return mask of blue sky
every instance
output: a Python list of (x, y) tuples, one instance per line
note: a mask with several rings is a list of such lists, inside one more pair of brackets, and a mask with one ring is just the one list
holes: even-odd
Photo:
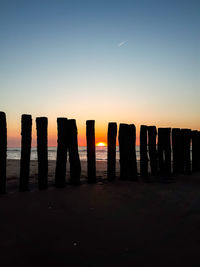
[(10, 135), (19, 134), (20, 117), (22, 113), (31, 113), (33, 117), (45, 115), (49, 117), (50, 126), (55, 129), (55, 120), (57, 116), (75, 117), (82, 130), (86, 119), (96, 119), (99, 127), (105, 127), (108, 121), (129, 122), (138, 124), (155, 124), (159, 126), (186, 127), (200, 129), (200, 85), (200, 43), (199, 39), (200, 19), (200, 1), (168, 0), (96, 1), (77, 1), (11, 0), (0, 0), (0, 92), (1, 110), (6, 111), (10, 124)]

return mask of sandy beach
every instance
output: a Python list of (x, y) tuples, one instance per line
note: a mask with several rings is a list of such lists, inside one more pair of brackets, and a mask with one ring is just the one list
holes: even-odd
[[(0, 196), (0, 245), (1, 257), (0, 261), (2, 267), (21, 266), (124, 266), (200, 266), (199, 252), (200, 248), (200, 172), (189, 176), (181, 175), (173, 178), (171, 183), (166, 184), (157, 182), (151, 183), (121, 181), (119, 180), (113, 183), (104, 183), (100, 181), (94, 185), (89, 185), (84, 182), (79, 188), (68, 185), (63, 189), (56, 189), (51, 185), (48, 190), (39, 192), (33, 185), (30, 192), (22, 193), (17, 192), (13, 184), (13, 191), (4, 196)], [(16, 176), (19, 172), (19, 161), (8, 161), (8, 177), (16, 182)], [(105, 162), (97, 162), (97, 176), (102, 177), (102, 169), (105, 175)], [(36, 162), (31, 162), (31, 178), (33, 183), (37, 175)], [(54, 162), (49, 162), (49, 178), (54, 177)]]
[[(20, 160), (14, 160), (8, 159), (7, 162), (7, 191), (11, 193), (18, 191), (19, 180), (20, 168)], [(38, 168), (38, 162), (35, 160), (31, 160), (30, 163), (30, 190), (33, 191), (37, 190)], [(100, 161), (96, 161), (96, 173), (97, 181), (106, 181), (107, 179), (107, 161), (102, 160)], [(54, 185), (55, 179), (55, 173), (56, 161), (52, 160), (48, 160), (48, 182), (50, 187)], [(83, 184), (87, 182), (87, 161), (81, 161), (81, 183)], [(68, 183), (70, 179), (70, 175), (69, 171), (70, 169), (69, 162), (67, 162), (66, 183)], [(117, 161), (116, 164), (116, 176), (118, 179), (120, 171), (119, 161)], [(138, 167), (139, 169), (139, 165), (138, 163)]]

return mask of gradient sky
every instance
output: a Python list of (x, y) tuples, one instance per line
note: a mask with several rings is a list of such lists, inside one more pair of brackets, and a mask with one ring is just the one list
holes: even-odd
[(20, 118), (23, 113), (32, 114), (34, 122), (33, 131), (34, 135), (33, 146), (35, 142), (35, 117), (40, 116), (49, 116), (49, 145), (56, 145), (56, 118), (62, 116), (77, 119), (79, 134), (79, 145), (85, 145), (85, 120), (90, 119), (96, 119), (96, 141), (106, 141), (107, 125), (109, 121), (135, 123), (139, 135), (139, 126), (143, 124), (160, 126), (183, 127), (200, 130), (200, 25), (200, 1), (188, 0), (134, 0), (130, 1), (124, 0), (93, 0), (89, 1), (85, 0), (0, 0), (0, 109), (7, 113), (8, 133), (8, 146), (20, 146)]

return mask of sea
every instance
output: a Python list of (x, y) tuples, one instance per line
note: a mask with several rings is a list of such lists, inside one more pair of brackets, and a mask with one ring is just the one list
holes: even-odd
[[(7, 159), (14, 159), (19, 160), (21, 157), (21, 148), (8, 148), (7, 151)], [(99, 161), (106, 161), (107, 159), (107, 147), (101, 146), (103, 147), (96, 147), (96, 160)], [(79, 146), (79, 154), (80, 160), (85, 161), (87, 160), (87, 147), (85, 146)], [(48, 159), (51, 160), (56, 160), (57, 147), (48, 147)], [(35, 147), (34, 146), (31, 150), (31, 160), (37, 160), (37, 148)], [(136, 155), (138, 161), (140, 158), (140, 153), (139, 146), (136, 146)], [(119, 148), (117, 145), (116, 150), (116, 159), (119, 160)]]

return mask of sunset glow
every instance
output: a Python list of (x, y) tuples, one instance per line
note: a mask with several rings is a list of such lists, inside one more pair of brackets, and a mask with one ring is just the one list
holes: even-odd
[(104, 142), (99, 142), (95, 145), (98, 147), (101, 147), (106, 146), (108, 145)]
[(140, 125), (155, 125), (159, 127), (185, 128), (200, 130), (200, 117), (199, 62), (198, 58), (199, 50), (198, 40), (200, 23), (199, 18), (199, 0), (184, 1), (176, 0), (160, 1), (156, 0), (132, 1), (40, 1), (35, 0), (25, 1), (1, 1), (0, 16), (1, 33), (0, 42), (0, 87), (1, 111), (6, 112), (8, 147), (21, 147), (21, 114), (32, 114), (32, 147), (37, 146), (36, 125), (36, 117), (48, 117), (48, 146), (57, 146), (57, 117), (64, 117), (76, 120), (78, 132), (78, 146), (86, 146), (86, 120), (95, 120), (95, 145), (100, 146), (106, 146), (108, 122), (116, 122), (119, 130), (120, 123), (134, 124), (136, 128), (136, 144), (139, 145)]

